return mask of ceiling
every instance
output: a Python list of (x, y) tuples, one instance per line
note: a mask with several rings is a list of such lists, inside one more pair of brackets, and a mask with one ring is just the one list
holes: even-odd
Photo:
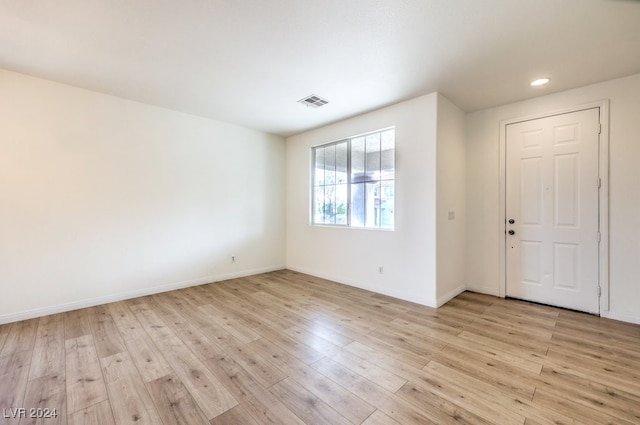
[[(275, 134), (287, 136), (437, 90), (467, 112), (521, 100), (640, 72), (640, 1), (628, 0), (137, 0), (0, 0), (0, 68), (11, 70), (146, 103), (232, 123)], [(312, 93), (329, 100), (329, 104), (314, 110), (296, 102)], [(540, 76), (552, 77), (551, 84), (533, 89), (528, 82)]]

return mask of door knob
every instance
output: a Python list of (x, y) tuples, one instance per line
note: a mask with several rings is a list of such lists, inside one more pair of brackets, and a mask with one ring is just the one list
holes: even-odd
[(508, 221), (510, 224), (514, 224), (515, 222), (515, 220), (514, 219), (509, 219)]
[(515, 233), (515, 231), (513, 230), (509, 230), (508, 233), (510, 235), (514, 235)]

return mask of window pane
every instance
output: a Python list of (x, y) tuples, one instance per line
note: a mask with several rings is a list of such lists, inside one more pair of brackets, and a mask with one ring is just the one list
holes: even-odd
[(351, 143), (351, 179), (352, 183), (358, 183), (364, 181), (365, 163), (365, 141), (364, 137), (360, 137), (352, 140)]
[(394, 150), (386, 150), (381, 152), (381, 170), (380, 177), (382, 180), (389, 179), (394, 179), (394, 166), (395, 168), (394, 159), (395, 161), (394, 154)]
[(348, 146), (347, 141), (336, 144), (336, 150), (335, 154), (336, 160), (336, 183), (340, 184), (347, 183), (347, 171), (348, 163), (347, 156)]
[(347, 225), (347, 212), (348, 198), (347, 184), (336, 185), (336, 209), (335, 224)]
[(388, 130), (381, 133), (381, 150), (385, 150), (394, 149), (395, 143), (395, 129), (390, 129), (392, 130)]
[(335, 184), (335, 175), (336, 177), (335, 168), (336, 163), (335, 158), (335, 151), (336, 153), (335, 145), (330, 145), (325, 148), (325, 184), (329, 185), (330, 184)]
[(375, 133), (366, 137), (366, 173), (368, 181), (379, 179), (380, 169), (380, 133)]
[(324, 223), (324, 186), (319, 186), (314, 189), (313, 210), (313, 223), (319, 224)]
[(379, 220), (380, 222), (379, 213), (379, 206), (380, 202), (379, 195), (379, 183), (366, 183), (366, 199), (365, 222), (365, 227), (379, 227)]
[(381, 179), (393, 179), (395, 175), (393, 175), (395, 167), (395, 150), (394, 146), (395, 140), (395, 134), (394, 130), (389, 130), (381, 133)]
[(314, 181), (314, 185), (319, 185), (324, 184), (324, 152), (325, 152), (324, 148), (315, 148), (315, 158)]
[(365, 214), (366, 188), (364, 183), (351, 184), (351, 227), (363, 227), (365, 224)]
[(390, 229), (394, 229), (394, 215), (395, 195), (394, 191), (395, 187), (394, 180), (389, 181), (382, 181), (380, 187), (381, 192), (380, 195), (380, 227)]
[(336, 206), (336, 185), (326, 185), (325, 188), (325, 202), (324, 209), (325, 219), (325, 223), (331, 224), (335, 224)]

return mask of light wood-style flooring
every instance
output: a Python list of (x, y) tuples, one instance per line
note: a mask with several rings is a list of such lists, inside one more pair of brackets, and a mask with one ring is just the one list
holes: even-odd
[[(281, 271), (211, 284), (0, 326), (0, 424), (221, 424), (360, 424), (371, 425), (394, 424), (635, 424), (640, 423), (640, 326), (549, 307), (466, 292), (437, 310), (289, 271)], [(54, 412), (57, 418), (29, 418)]]

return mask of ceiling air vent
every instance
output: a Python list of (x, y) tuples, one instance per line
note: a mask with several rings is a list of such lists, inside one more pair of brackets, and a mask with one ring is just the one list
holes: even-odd
[(305, 105), (309, 107), (317, 108), (325, 105), (329, 102), (327, 100), (323, 99), (316, 95), (310, 95), (298, 101), (298, 103), (300, 103)]

